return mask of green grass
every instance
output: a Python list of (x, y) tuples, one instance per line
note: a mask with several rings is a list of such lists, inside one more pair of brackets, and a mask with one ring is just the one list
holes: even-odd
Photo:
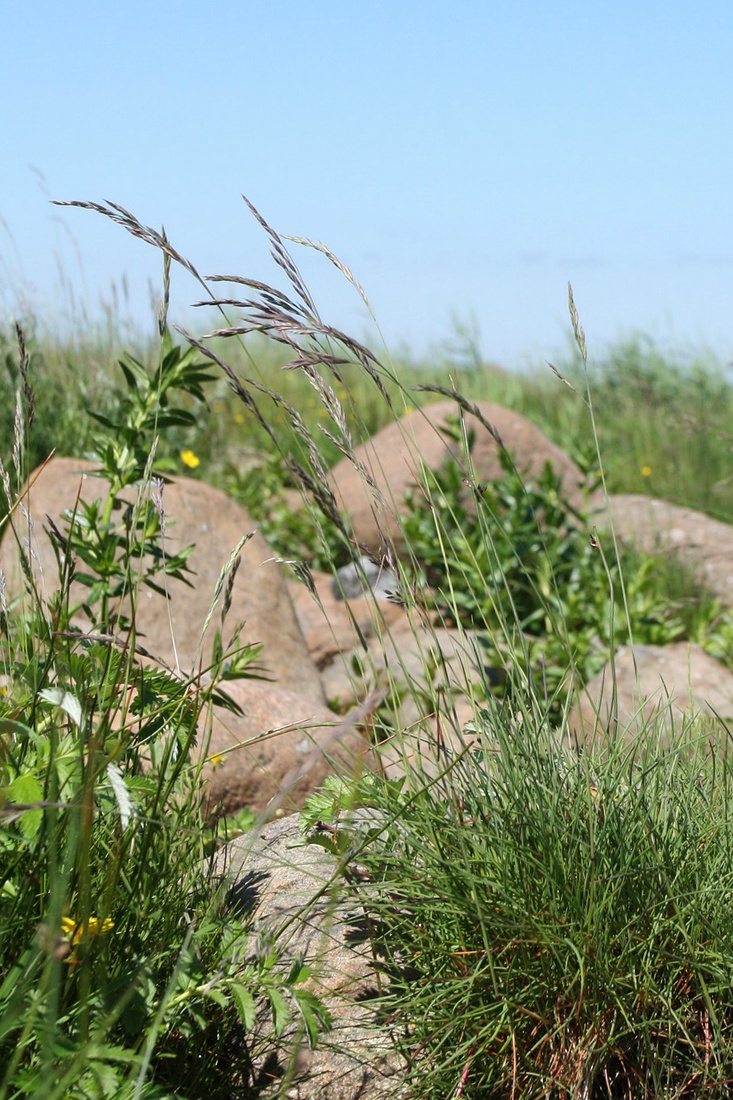
[[(731, 797), (733, 782), (730, 754), (712, 757), (705, 735), (688, 722), (663, 752), (650, 725), (632, 751), (617, 742), (578, 755), (544, 725), (536, 710), (517, 711), (511, 724), (496, 706), (481, 709), (460, 753), (444, 761), (436, 779), (416, 771), (405, 787), (372, 780), (355, 795), (372, 808), (367, 831), (341, 817), (340, 844), (363, 869), (356, 894), (367, 910), (385, 990), (378, 1006), (409, 1066), (413, 1097), (607, 1097), (728, 1096), (733, 1075), (733, 999), (730, 980), (733, 950)], [(321, 820), (330, 818), (324, 797), (313, 803)]]
[[(733, 516), (733, 479), (730, 474), (733, 410), (732, 390), (721, 363), (708, 351), (688, 361), (660, 353), (648, 340), (636, 335), (614, 347), (600, 349), (591, 361), (590, 372), (598, 437), (611, 493), (636, 492), (659, 496), (727, 521)], [(31, 318), (22, 318), (30, 356), (31, 381), (36, 398), (36, 418), (31, 443), (31, 463), (38, 464), (54, 446), (59, 454), (75, 454), (89, 445), (93, 427), (86, 409), (110, 410), (118, 384), (117, 361), (126, 350), (148, 361), (157, 354), (154, 343), (140, 335), (132, 343), (108, 328), (103, 333), (61, 342)], [(447, 385), (452, 377), (465, 397), (502, 403), (528, 416), (573, 457), (587, 455), (591, 436), (588, 413), (582, 400), (555, 377), (544, 362), (518, 376), (503, 372), (464, 352), (456, 361), (414, 361), (405, 356), (390, 363), (399, 385), (387, 385), (396, 400), (406, 391), (410, 405), (418, 405), (431, 398), (413, 387), (426, 383)], [(168, 434), (160, 443), (183, 474), (187, 469), (178, 454), (189, 448), (201, 459), (195, 475), (237, 492), (237, 482), (268, 453), (278, 453), (266, 431), (246, 414), (222, 376), (207, 392), (206, 407), (198, 411), (195, 428)], [(282, 369), (288, 357), (283, 348), (255, 335), (240, 343), (214, 343), (239, 376), (251, 376), (295, 406), (318, 443), (328, 466), (337, 461), (341, 453), (320, 431), (327, 417), (322, 401), (302, 372)], [(334, 387), (356, 440), (369, 436), (390, 421), (391, 413), (364, 373), (352, 367)], [(19, 382), (15, 332), (0, 333), (3, 403), (0, 418), (0, 451), (8, 455), (12, 444), (14, 391)], [(299, 445), (286, 409), (262, 398), (262, 408), (285, 454), (298, 453)], [(554, 364), (582, 396), (585, 384), (577, 355), (571, 352)]]
[[(111, 487), (98, 508), (83, 508), (58, 532), (59, 582), (50, 600), (29, 582), (29, 600), (0, 610), (0, 1097), (223, 1097), (252, 1083), (231, 1076), (232, 1050), (243, 1052), (263, 1007), (281, 1030), (288, 1015), (300, 1015), (312, 1041), (328, 1019), (302, 988), (303, 974), (278, 970), (275, 953), (247, 954), (248, 924), (233, 914), (209, 873), (218, 835), (204, 820), (197, 745), (211, 699), (225, 700), (226, 676), (246, 674), (254, 653), (245, 638), (230, 662), (217, 649), (208, 678), (179, 676), (136, 658), (134, 605), (139, 586), (186, 572), (186, 558), (161, 555), (155, 477), (184, 472), (225, 488), (245, 504), (279, 556), (331, 571), (357, 552), (348, 525), (326, 488), (326, 472), (341, 455), (428, 396), (420, 385), (455, 386), (467, 398), (502, 402), (526, 414), (575, 456), (592, 481), (602, 460), (608, 490), (652, 493), (729, 519), (730, 386), (715, 361), (673, 362), (638, 337), (586, 363), (582, 330), (574, 317), (578, 351), (549, 367), (514, 377), (481, 363), (470, 343), (456, 358), (425, 364), (381, 358), (323, 323), (276, 233), (264, 224), (288, 291), (228, 281), (226, 295), (255, 296), (256, 308), (224, 302), (207, 320), (220, 331), (211, 340), (173, 338), (163, 315), (160, 341), (118, 340), (114, 331), (62, 343), (30, 319), (0, 336), (4, 366), (0, 450), (4, 500), (0, 518), (23, 559), (21, 489), (26, 474), (50, 453), (93, 452)], [(731, 771), (725, 731), (685, 724), (662, 742), (663, 714), (628, 748), (610, 738), (579, 753), (569, 747), (567, 716), (576, 689), (625, 641), (699, 640), (733, 668), (733, 621), (682, 567), (626, 550), (616, 555), (589, 540), (589, 519), (568, 507), (552, 469), (526, 483), (505, 454), (503, 477), (478, 491), (471, 463), (471, 435), (457, 405), (454, 432), (459, 458), (433, 473), (405, 509), (400, 569), (404, 602), (413, 622), (474, 632), (483, 650), (467, 694), (474, 715), (468, 725), (446, 711), (441, 685), (394, 687), (372, 722), (376, 750), (406, 755), (423, 745), (401, 780), (348, 777), (317, 795), (303, 821), (334, 820), (337, 838), (312, 835), (369, 870), (369, 882), (357, 888), (388, 980), (375, 1006), (407, 1059), (414, 1097), (723, 1097), (733, 1078)], [(196, 271), (165, 239), (115, 207), (92, 207), (165, 253), (164, 299), (173, 261)], [(412, 691), (423, 718), (403, 730), (392, 695)], [(73, 603), (67, 561), (83, 562), (86, 599)], [(341, 813), (350, 802), (379, 810), (363, 830)], [(138, 504), (117, 523), (117, 498), (137, 486)], [(439, 737), (427, 717), (440, 712), (445, 725)], [(199, 279), (208, 295), (219, 294), (219, 281)], [(294, 510), (293, 491), (308, 504)]]

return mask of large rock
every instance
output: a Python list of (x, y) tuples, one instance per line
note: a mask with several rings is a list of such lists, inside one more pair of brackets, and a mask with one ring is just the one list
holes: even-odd
[(258, 811), (300, 808), (306, 796), (318, 786), (328, 773), (353, 774), (366, 767), (373, 768), (375, 763), (368, 744), (362, 734), (362, 725), (369, 717), (369, 705), (340, 718), (320, 703), (308, 700), (275, 684), (252, 680), (236, 680), (221, 685), (243, 710), (243, 716), (216, 706), (210, 737), (206, 749), (208, 762), (203, 770), (207, 787), (207, 805), (212, 814), (231, 814), (243, 807)]
[(398, 1100), (405, 1095), (406, 1066), (391, 1044), (388, 1030), (378, 1025), (372, 1005), (378, 986), (368, 926), (361, 906), (345, 889), (336, 857), (321, 847), (303, 842), (296, 815), (268, 825), (260, 834), (239, 837), (219, 853), (217, 870), (231, 885), (231, 900), (240, 907), (245, 917), (255, 909), (258, 937), (265, 942), (272, 936), (283, 955), (280, 965), (285, 972), (296, 959), (312, 968), (311, 987), (329, 1009), (333, 1025), (312, 1050), (298, 1040), (296, 1023), (275, 1041), (266, 1012), (260, 1016), (258, 1033), (249, 1037), (247, 1057), (240, 1062), (253, 1065), (252, 1078), (272, 1081), (272, 1086), (256, 1093), (264, 1100), (282, 1096), (282, 1080), (289, 1071), (295, 1071), (286, 1096), (304, 1100)]
[(390, 626), (405, 619), (405, 611), (400, 605), (375, 597), (373, 593), (360, 594), (348, 599), (343, 598), (334, 583), (333, 576), (316, 570), (312, 575), (315, 592), (297, 580), (289, 582), (289, 589), (297, 617), (311, 656), (319, 669), (326, 669), (340, 654), (351, 650), (362, 641), (384, 635)]
[[(411, 413), (384, 428), (368, 441), (356, 448), (355, 457), (366, 473), (359, 471), (350, 459), (344, 458), (331, 471), (330, 480), (340, 507), (349, 515), (356, 539), (374, 554), (379, 554), (382, 546), (399, 541), (399, 518), (404, 508), (404, 497), (410, 488), (422, 482), (424, 470), (437, 470), (451, 454), (462, 461), (461, 448), (447, 439), (440, 429), (460, 409), (454, 401), (442, 401)], [(578, 508), (583, 504), (581, 471), (564, 451), (548, 439), (540, 429), (521, 414), (496, 404), (476, 402), (483, 418), (493, 427), (523, 475), (538, 476), (548, 460), (560, 476), (566, 498)], [(471, 458), (479, 481), (498, 479), (502, 474), (497, 440), (475, 416), (465, 413), (467, 425), (477, 433)]]
[[(698, 646), (687, 642), (679, 642), (664, 646), (640, 645), (620, 648), (614, 660), (619, 735), (632, 739), (653, 719), (661, 724), (662, 741), (674, 726), (679, 726), (683, 715), (696, 715), (706, 720), (706, 729), (714, 734), (717, 729), (721, 739), (726, 735), (717, 719), (733, 720), (733, 674)], [(569, 727), (583, 742), (598, 736), (603, 738), (614, 733), (613, 708), (614, 670), (609, 664), (588, 682), (569, 720)]]
[(733, 527), (694, 510), (638, 494), (620, 494), (609, 497), (610, 513), (616, 533), (622, 540), (632, 542), (648, 554), (673, 554), (690, 567), (699, 579), (711, 592), (728, 605), (733, 605)]
[(402, 699), (400, 710), (402, 725), (407, 726), (418, 717), (418, 699), (432, 699), (436, 692), (470, 694), (472, 685), (479, 681), (484, 670), (480, 644), (472, 632), (444, 627), (412, 624), (406, 616), (383, 633), (366, 638), (366, 645), (356, 645), (322, 670), (322, 680), (327, 697), (338, 710), (351, 705), (376, 685), (392, 686)]
[[(202, 659), (204, 669), (210, 660), (213, 631), (221, 615), (217, 608), (201, 651), (199, 647), (200, 634), (208, 614), (219, 575), (241, 537), (255, 530), (255, 524), (243, 509), (223, 493), (195, 480), (177, 477), (164, 487), (163, 500), (166, 519), (166, 549), (173, 554), (192, 543), (196, 546), (189, 560), (192, 588), (177, 580), (169, 580), (170, 601), (146, 587), (141, 588), (137, 608), (138, 641), (155, 657), (174, 667), (177, 652), (179, 666), (187, 673)], [(225, 633), (244, 621), (243, 642), (261, 643), (264, 648), (259, 662), (271, 678), (307, 699), (323, 701), (318, 673), (308, 653), (280, 569), (264, 539), (256, 532), (242, 550), (240, 567), (235, 579)], [(78, 495), (90, 502), (105, 495), (107, 483), (91, 475), (92, 464), (82, 460), (54, 457), (31, 487), (25, 500), (34, 520), (34, 566), (38, 575), (39, 565), (48, 593), (57, 585), (57, 567), (52, 545), (44, 530), (48, 517), (63, 530), (62, 512), (73, 508)], [(6, 575), (8, 598), (22, 591), (24, 585), (13, 535), (7, 531), (0, 546), (0, 567)], [(24, 522), (19, 511), (12, 520), (22, 538)], [(169, 612), (175, 644), (174, 650), (168, 618)], [(112, 517), (124, 528), (119, 513)], [(75, 585), (72, 597), (83, 591)]]
[(391, 779), (415, 771), (421, 775), (432, 775), (443, 768), (452, 754), (463, 751), (466, 744), (462, 731), (467, 722), (474, 718), (477, 699), (481, 699), (481, 686), (498, 671), (484, 667), (480, 644), (471, 632), (437, 626), (415, 625), (406, 617), (382, 633), (374, 635), (337, 658), (321, 671), (325, 694), (333, 706), (344, 708), (381, 689), (385, 696), (382, 723), (374, 727), (380, 769)]
[(379, 727), (380, 740), (374, 751), (378, 753), (380, 770), (392, 779), (411, 771), (428, 775), (445, 766), (446, 754), (464, 749), (463, 727), (475, 717), (476, 695), (473, 685), (501, 674), (499, 670), (485, 668), (480, 645), (471, 632), (414, 622), (404, 607), (368, 594), (340, 600), (335, 593), (332, 578), (326, 574), (314, 573), (315, 595), (303, 586), (291, 590), (296, 611), (313, 658), (320, 669), (324, 691), (329, 702), (338, 712), (357, 704), (376, 691), (383, 692), (385, 704), (391, 695), (392, 703), (380, 716), (394, 727), (394, 735), (388, 736), (384, 721)]

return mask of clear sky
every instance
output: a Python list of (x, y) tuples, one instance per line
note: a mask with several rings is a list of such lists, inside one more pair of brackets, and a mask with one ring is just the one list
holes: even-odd
[[(568, 340), (567, 281), (571, 281), (591, 350), (638, 330), (681, 352), (706, 345), (725, 361), (733, 355), (733, 8), (732, 0), (368, 0), (218, 0), (122, 0), (93, 3), (3, 0), (0, 4), (2, 133), (0, 172), (0, 307), (6, 315), (29, 296), (42, 315), (69, 314), (71, 296), (91, 311), (126, 277), (131, 315), (149, 325), (150, 282), (159, 285), (160, 264), (154, 251), (96, 214), (50, 207), (49, 198), (115, 200), (155, 227), (164, 225), (173, 243), (202, 271), (276, 278), (262, 233), (240, 199), (245, 193), (278, 231), (325, 241), (363, 283), (390, 347), (405, 343), (418, 355), (452, 337), (454, 320), (477, 327), (483, 356), (513, 367), (555, 356)], [(325, 320), (371, 340), (369, 319), (358, 298), (322, 260), (310, 253), (297, 257)], [(175, 318), (189, 320), (199, 290), (181, 273), (174, 281)]]

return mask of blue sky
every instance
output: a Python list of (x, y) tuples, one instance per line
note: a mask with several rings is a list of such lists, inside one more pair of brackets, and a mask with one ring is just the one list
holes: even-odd
[[(263, 235), (240, 199), (244, 192), (278, 231), (323, 240), (354, 272), (367, 292), (388, 345), (406, 344), (418, 355), (452, 338), (454, 321), (477, 328), (482, 355), (512, 368), (558, 356), (568, 344), (567, 281), (571, 280), (591, 351), (639, 330), (681, 353), (706, 346), (725, 360), (733, 357), (733, 4), (728, 0), (663, 0), (465, 2), (282, 0), (276, 3), (122, 0), (114, 4), (25, 0), (2, 8), (3, 157), (0, 163), (0, 307), (6, 316), (29, 298), (44, 317), (94, 311), (126, 277), (129, 313), (148, 326), (150, 284), (159, 285), (160, 264), (154, 251), (92, 213), (52, 208), (48, 198), (115, 200), (167, 234), (200, 270), (276, 279)], [(377, 342), (368, 317), (356, 294), (317, 255), (295, 253), (325, 320)], [(182, 273), (174, 282), (174, 318), (188, 321), (199, 292)]]

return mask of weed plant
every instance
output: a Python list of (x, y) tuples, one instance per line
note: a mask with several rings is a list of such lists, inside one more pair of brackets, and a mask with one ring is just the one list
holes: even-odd
[(97, 429), (89, 435), (101, 485), (96, 502), (79, 498), (60, 526), (48, 527), (58, 560), (58, 586), (39, 574), (33, 530), (25, 507), (27, 447), (35, 407), (26, 344), (19, 328), (19, 378), (11, 467), (1, 464), (4, 539), (15, 542), (26, 595), (13, 602), (1, 573), (0, 658), (3, 667), (0, 706), (0, 1098), (229, 1097), (253, 1087), (247, 1043), (262, 1005), (269, 1005), (276, 1036), (295, 1012), (312, 1039), (328, 1018), (305, 987), (306, 968), (280, 972), (275, 947), (247, 948), (248, 922), (232, 911), (210, 868), (211, 834), (204, 805), (202, 773), (211, 703), (235, 707), (220, 684), (227, 678), (251, 674), (258, 647), (235, 638), (228, 649), (221, 638), (229, 590), (247, 534), (223, 566), (212, 606), (223, 604), (210, 666), (189, 671), (167, 667), (145, 651), (137, 642), (135, 606), (146, 585), (164, 596), (170, 579), (188, 580), (187, 550), (171, 555), (165, 545), (164, 467), (155, 460), (159, 433), (191, 424), (190, 402), (202, 402), (210, 376), (198, 353), (173, 343), (163, 316), (159, 360), (152, 371), (131, 355), (120, 363), (126, 386), (108, 414), (96, 413)]

